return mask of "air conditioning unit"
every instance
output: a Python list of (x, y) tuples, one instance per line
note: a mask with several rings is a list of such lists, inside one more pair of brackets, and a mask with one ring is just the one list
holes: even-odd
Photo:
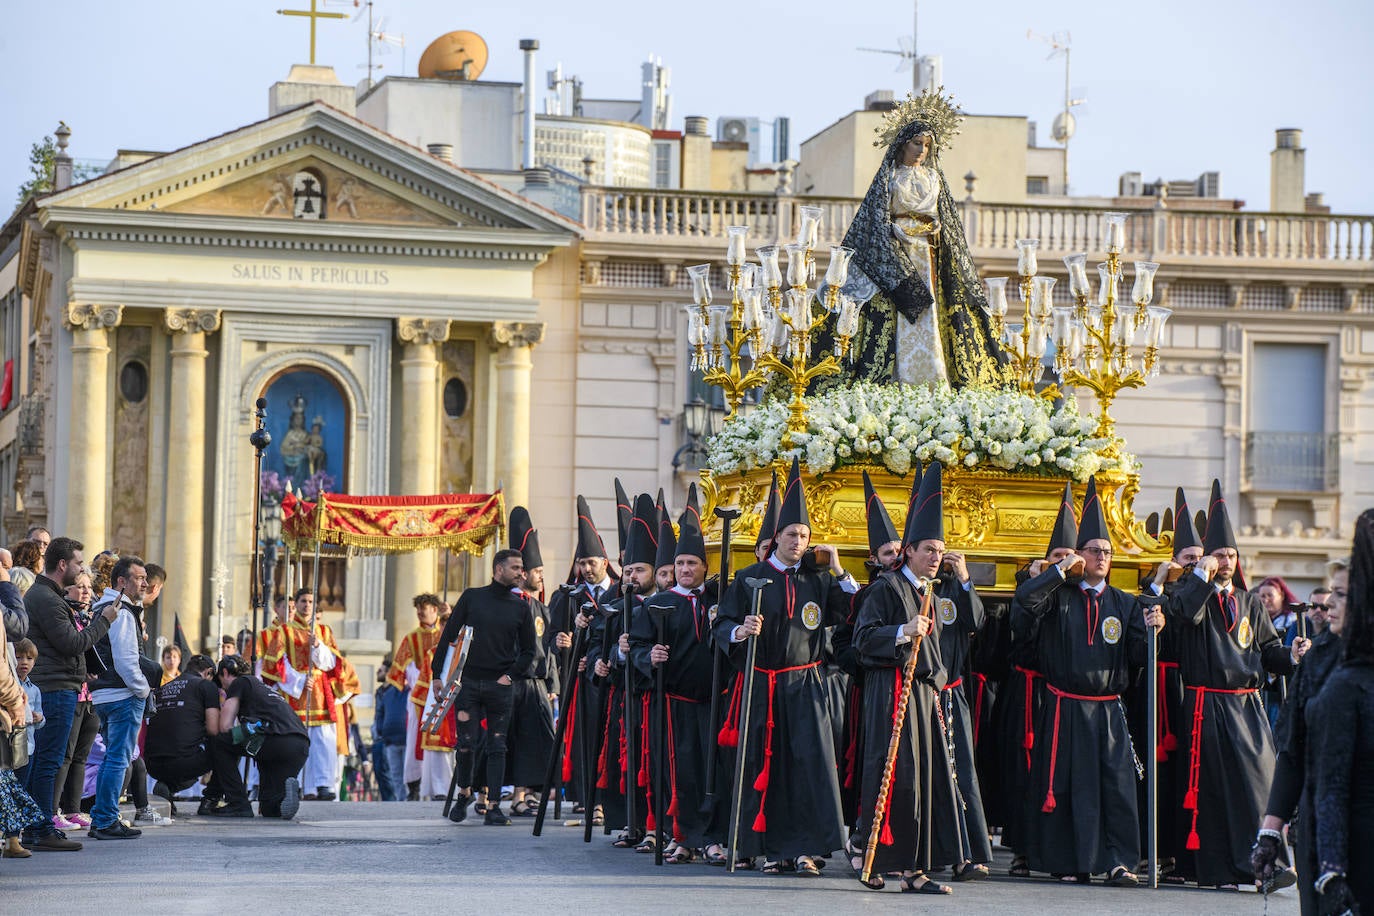
[(748, 161), (750, 165), (757, 163), (761, 156), (761, 126), (760, 119), (756, 117), (719, 117), (717, 124), (717, 140), (723, 142), (740, 142), (747, 143), (749, 148)]

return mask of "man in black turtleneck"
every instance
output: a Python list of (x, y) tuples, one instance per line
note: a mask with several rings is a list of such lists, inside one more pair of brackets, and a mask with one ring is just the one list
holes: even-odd
[[(506, 737), (513, 704), (513, 679), (527, 671), (535, 656), (536, 634), (527, 599), (523, 591), (523, 562), (520, 550), (505, 549), (495, 554), (492, 584), (468, 589), (461, 595), (443, 631), (434, 658), (432, 676), (442, 682), (442, 661), (447, 647), (458, 637), (464, 626), (472, 626), (473, 633), (456, 702), (458, 739), (456, 760), (458, 781), (462, 788), (451, 810), (450, 819), (457, 823), (465, 819), (472, 796), (474, 754), (481, 737), (481, 721), (486, 719), (486, 786), (498, 799), (506, 768)], [(500, 809), (499, 802), (487, 808), (486, 825), (510, 825), (510, 820)]]

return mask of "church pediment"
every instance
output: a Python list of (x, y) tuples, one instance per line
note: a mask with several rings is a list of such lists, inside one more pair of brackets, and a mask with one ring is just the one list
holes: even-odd
[(307, 156), (292, 162), (281, 162), (261, 173), (208, 190), (203, 189), (183, 200), (175, 200), (159, 208), (166, 212), (269, 218), (432, 226), (465, 225), (458, 215), (427, 206), (427, 202), (406, 199), (403, 188), (386, 189), (381, 184), (314, 156)]
[(40, 207), (178, 213), (275, 221), (314, 220), (436, 228), (514, 230), (567, 234), (577, 231), (576, 223), (321, 103), (314, 103), (92, 180), (42, 200)]

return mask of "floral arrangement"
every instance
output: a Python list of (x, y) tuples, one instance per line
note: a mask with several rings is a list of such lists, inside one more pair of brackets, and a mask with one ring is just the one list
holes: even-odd
[(265, 502), (280, 503), (284, 495), (286, 486), (291, 485), (304, 499), (315, 500), (321, 492), (333, 492), (336, 482), (334, 477), (322, 470), (299, 482), (288, 476), (284, 476), (273, 470), (267, 470), (262, 473), (260, 488), (260, 499)]
[(1081, 415), (1073, 398), (1055, 410), (1046, 399), (1009, 390), (970, 388), (958, 389), (859, 383), (807, 399), (807, 432), (792, 434), (792, 449), (781, 448), (790, 410), (784, 400), (771, 400), (728, 422), (709, 444), (709, 469), (719, 476), (769, 465), (776, 460), (799, 457), (813, 475), (856, 464), (880, 464), (899, 477), (908, 473), (915, 461), (1036, 473), (1073, 478), (1081, 482), (1102, 470), (1136, 470), (1139, 462), (1129, 453), (1115, 459), (1101, 454), (1110, 441), (1093, 437), (1097, 421)]

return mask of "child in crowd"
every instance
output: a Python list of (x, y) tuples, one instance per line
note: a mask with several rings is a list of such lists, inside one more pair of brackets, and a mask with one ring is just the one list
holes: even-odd
[[(0, 824), (5, 832), (3, 858), (28, 858), (32, 853), (20, 844), (20, 834), (23, 829), (42, 822), (42, 815), (30, 796), (22, 788), (27, 772), (27, 764), (16, 771), (0, 770)], [(28, 680), (37, 658), (37, 648), (31, 640), (24, 639), (14, 644), (15, 675), (27, 698), (25, 720), (28, 726), (27, 746), (28, 754), (32, 755), (35, 745), (34, 732), (43, 725), (40, 690)], [(7, 665), (0, 653), (0, 665)]]

